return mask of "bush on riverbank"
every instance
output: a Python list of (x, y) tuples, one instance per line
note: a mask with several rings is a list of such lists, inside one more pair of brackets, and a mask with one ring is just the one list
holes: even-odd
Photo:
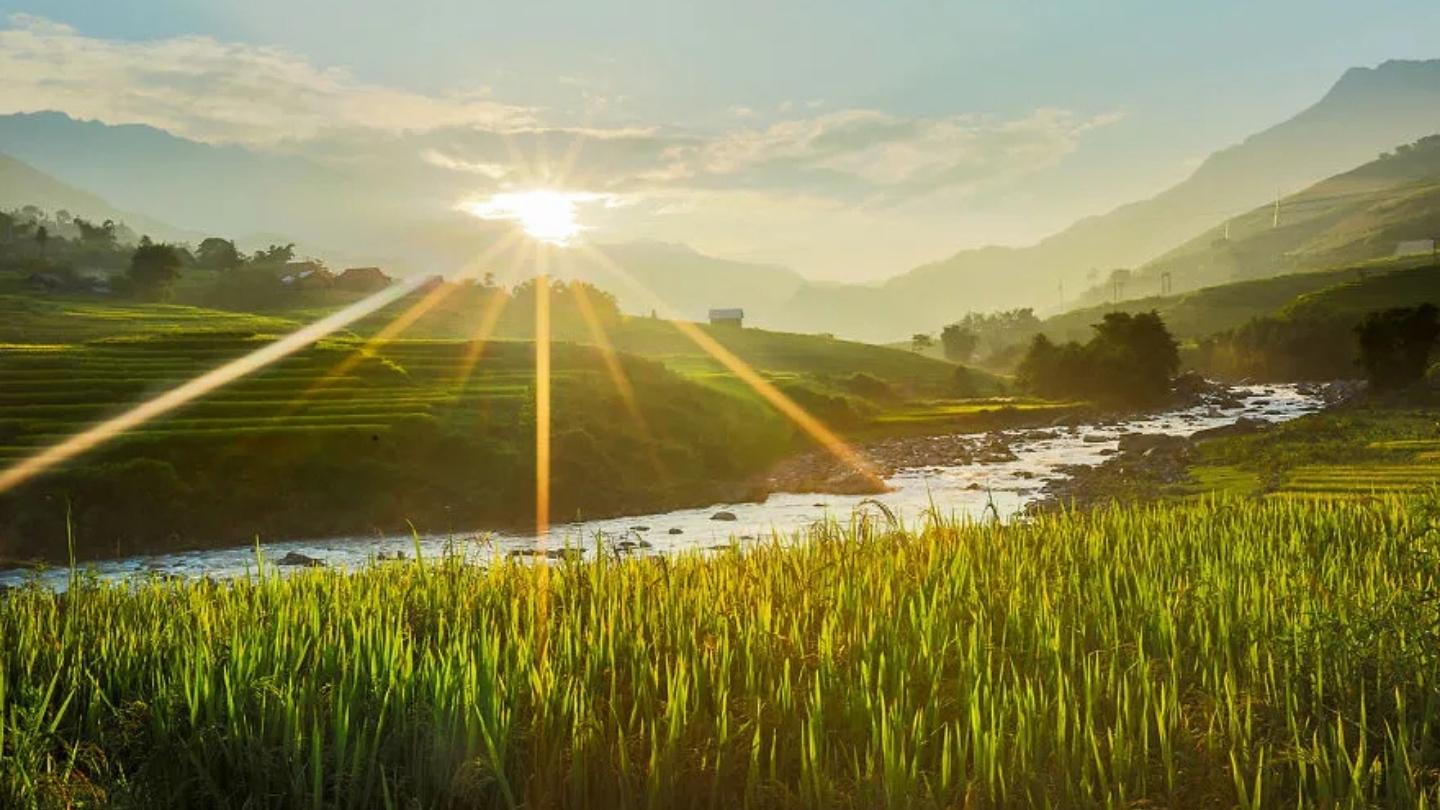
[(1440, 587), (1440, 502), (1415, 497), (1349, 504), (1225, 500), (1039, 517), (1016, 525), (935, 525), (911, 535), (871, 523), (818, 531), (799, 547), (588, 563), (465, 565), (461, 559), (381, 564), (351, 575), (321, 569), (228, 584), (152, 582), (139, 587), (81, 582), (65, 597), (32, 588), (0, 596), (0, 752), (0, 804), (55, 807), (102, 798), (120, 806), (237, 806), (246, 801), (321, 806), (874, 806), (1417, 806), (1440, 798), (1435, 718), (1440, 715), (1440, 646), (1433, 597)]

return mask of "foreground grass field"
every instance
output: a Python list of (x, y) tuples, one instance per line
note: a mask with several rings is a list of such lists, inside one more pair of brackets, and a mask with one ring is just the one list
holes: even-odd
[(457, 558), (377, 565), (354, 574), (320, 570), (223, 584), (156, 582), (135, 586), (77, 581), (67, 595), (26, 588), (0, 598), (0, 802), (8, 806), (839, 807), (1433, 807), (1440, 796), (1440, 641), (1435, 602), (1440, 584), (1440, 500), (1415, 495), (1362, 504), (1237, 500), (1107, 509), (1010, 525), (933, 525), (911, 534), (871, 522), (819, 529), (802, 544), (679, 558), (475, 566)]

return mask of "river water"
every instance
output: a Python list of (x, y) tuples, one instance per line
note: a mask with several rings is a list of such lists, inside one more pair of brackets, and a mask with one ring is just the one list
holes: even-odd
[[(901, 470), (886, 480), (892, 491), (881, 495), (774, 494), (762, 503), (725, 504), (639, 516), (556, 525), (543, 539), (533, 534), (496, 533), (460, 536), (421, 536), (418, 541), (420, 554), (433, 557), (458, 548), (475, 557), (555, 551), (568, 547), (594, 554), (599, 536), (612, 548), (621, 543), (635, 553), (664, 553), (767, 541), (777, 535), (788, 536), (825, 519), (848, 520), (856, 510), (875, 508), (868, 501), (879, 501), (904, 522), (916, 522), (933, 507), (943, 516), (981, 518), (992, 513), (1007, 519), (1041, 497), (1045, 482), (1064, 477), (1062, 469), (1071, 465), (1098, 465), (1117, 450), (1120, 436), (1127, 433), (1184, 435), (1233, 423), (1244, 416), (1278, 423), (1321, 409), (1321, 398), (1289, 384), (1236, 387), (1241, 405), (1224, 409), (1205, 405), (1103, 424), (1003, 431), (975, 436), (977, 444), (1000, 435), (1007, 440), (1014, 460), (966, 463)], [(244, 547), (130, 557), (85, 564), (85, 568), (104, 578), (131, 578), (158, 575), (186, 578), (240, 576), (256, 570), (256, 548)], [(317, 559), (330, 566), (356, 567), (380, 556), (415, 555), (417, 540), (408, 535), (387, 537), (365, 536), (261, 544), (260, 553), (270, 564), (293, 552)], [(64, 569), (0, 571), (0, 585), (16, 586), (34, 577), (51, 587), (64, 588), (70, 573)], [(734, 516), (734, 520), (714, 520), (721, 511)]]

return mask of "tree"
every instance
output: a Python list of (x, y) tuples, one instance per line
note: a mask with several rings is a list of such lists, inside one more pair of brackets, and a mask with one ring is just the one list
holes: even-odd
[(80, 240), (84, 245), (106, 249), (113, 248), (117, 243), (116, 224), (113, 220), (105, 220), (100, 226), (82, 218), (76, 218), (72, 221), (80, 233)]
[(1434, 304), (1426, 303), (1418, 306), (1395, 308), (1369, 313), (1356, 328), (1360, 352), (1360, 362), (1372, 387), (1378, 391), (1394, 390), (1408, 386), (1420, 380), (1426, 372), (1431, 351), (1440, 332), (1440, 312)]
[(1133, 313), (1118, 312), (1106, 314), (1100, 323), (1094, 325), (1095, 334), (1086, 346), (1098, 397), (1135, 405), (1146, 405), (1160, 402), (1169, 392), (1171, 382), (1180, 365), (1178, 346), (1157, 312)]
[(911, 340), (912, 350), (918, 353), (934, 345), (934, 340), (929, 334), (921, 333), (917, 333), (912, 336)]
[(963, 364), (969, 362), (979, 343), (979, 338), (977, 334), (957, 323), (945, 326), (941, 334), (941, 340), (945, 356), (950, 361)]
[(41, 225), (36, 231), (34, 238), (41, 256), (44, 257), (46, 253), (46, 249), (49, 241), (49, 232), (47, 226)]
[(233, 269), (241, 265), (244, 260), (236, 248), (233, 241), (215, 237), (210, 237), (201, 241), (196, 252), (196, 263), (199, 268), (221, 271)]
[(264, 250), (256, 251), (253, 261), (257, 264), (282, 265), (293, 260), (295, 255), (294, 242), (283, 245), (272, 244)]
[(1080, 397), (1129, 406), (1153, 405), (1167, 395), (1179, 366), (1178, 346), (1156, 312), (1135, 314), (1111, 313), (1093, 327), (1095, 335), (1084, 345), (1073, 342), (1058, 347), (1042, 334), (1035, 337), (1019, 366), (1018, 377), (1022, 387), (1038, 395), (1052, 397)]
[[(975, 342), (970, 355), (977, 358), (983, 364), (1002, 356), (1016, 348), (1024, 346), (1039, 332), (1041, 323), (1030, 307), (989, 313), (970, 312), (953, 325), (974, 334)], [(942, 343), (946, 334), (942, 332)]]
[(171, 287), (178, 276), (181, 264), (180, 256), (172, 245), (154, 243), (145, 235), (132, 256), (128, 273), (128, 277), (136, 292), (144, 297), (163, 298), (168, 297)]

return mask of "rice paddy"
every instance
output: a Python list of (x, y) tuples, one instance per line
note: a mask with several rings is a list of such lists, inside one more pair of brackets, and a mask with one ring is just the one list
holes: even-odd
[(1202, 446), (1200, 463), (1191, 470), (1191, 482), (1180, 490), (1192, 495), (1214, 492), (1284, 498), (1319, 499), (1350, 499), (1424, 490), (1440, 484), (1440, 425), (1429, 408), (1397, 404), (1376, 403), (1303, 418), (1260, 435), (1225, 439)]
[(464, 556), (374, 565), (354, 573), (317, 570), (224, 583), (152, 581), (136, 586), (76, 579), (67, 595), (29, 587), (0, 596), (0, 803), (16, 806), (602, 807), (1004, 807), (1433, 807), (1440, 796), (1440, 616), (1440, 502), (1425, 494), (1351, 503), (1226, 500), (1100, 509), (1008, 525), (936, 523), (907, 532), (875, 521), (817, 527), (803, 542), (672, 558), (471, 565)]

